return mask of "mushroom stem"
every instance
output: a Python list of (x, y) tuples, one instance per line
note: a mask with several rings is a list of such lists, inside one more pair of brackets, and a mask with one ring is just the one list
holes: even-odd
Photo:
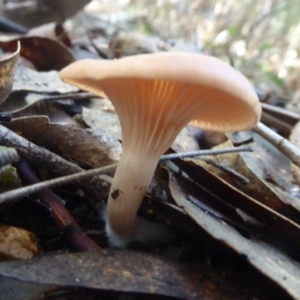
[(119, 239), (119, 242), (115, 241), (110, 241), (116, 244), (125, 244), (134, 238), (137, 232), (136, 219), (136, 214), (155, 171), (160, 155), (154, 155), (149, 158), (149, 153), (139, 153), (136, 151), (123, 151), (121, 158), (119, 162), (109, 194), (107, 210), (107, 228), (106, 228), (108, 235), (111, 239)]

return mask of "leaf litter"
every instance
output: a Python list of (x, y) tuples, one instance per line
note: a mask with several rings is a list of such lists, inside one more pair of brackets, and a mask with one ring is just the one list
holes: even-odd
[(299, 263), (286, 255), (285, 253), (269, 245), (262, 240), (256, 238), (253, 234), (250, 238), (246, 238), (237, 231), (234, 227), (220, 219), (213, 216), (207, 211), (200, 208), (190, 201), (189, 200), (190, 194), (197, 198), (197, 195), (194, 190), (185, 186), (172, 174), (170, 174), (170, 184), (171, 192), (176, 203), (184, 209), (187, 213), (192, 218), (205, 230), (211, 234), (215, 238), (226, 244), (236, 250), (239, 254), (243, 255), (247, 260), (262, 272), (274, 280), (288, 291), (293, 297), (298, 298), (300, 291), (300, 274)]
[[(161, 248), (146, 249), (150, 252), (106, 250), (99, 253), (70, 253), (57, 255), (45, 254), (33, 260), (0, 263), (1, 276), (17, 278), (22, 281), (53, 285), (62, 288), (67, 286), (91, 288), (106, 291), (116, 291), (162, 295), (185, 299), (276, 299), (290, 299), (284, 290), (295, 299), (299, 299), (299, 246), (296, 242), (299, 238), (299, 210), (297, 186), (289, 183), (291, 176), (286, 160), (277, 159), (277, 164), (272, 164), (272, 159), (277, 156), (267, 146), (265, 151), (257, 147), (254, 154), (235, 153), (209, 158), (244, 176), (250, 183), (242, 184), (226, 173), (199, 161), (195, 164), (184, 160), (175, 161), (180, 173), (189, 175), (188, 184), (186, 178), (175, 174), (168, 165), (170, 179), (158, 172), (158, 184), (170, 187), (164, 193), (164, 197), (150, 193), (144, 202), (150, 203), (144, 215), (173, 229), (179, 227), (173, 215), (180, 214), (186, 226), (180, 233), (178, 238), (169, 245)], [(112, 163), (118, 160), (121, 152), (121, 146), (117, 139), (122, 139), (113, 110), (102, 109), (101, 117), (92, 102), (101, 103), (99, 98), (84, 104), (77, 116), (84, 121), (81, 126), (58, 123), (65, 118), (59, 115), (57, 122), (49, 122), (47, 114), (29, 109), (30, 117), (16, 119), (9, 123), (3, 123), (0, 128), (1, 144), (16, 148), (20, 156), (27, 159), (41, 177), (61, 176)], [(79, 90), (60, 81), (57, 70), (74, 60), (72, 45), (68, 50), (57, 41), (39, 37), (22, 37), (26, 58), (30, 60), (32, 69), (20, 64), (17, 68), (12, 93), (0, 108), (7, 111), (19, 110), (19, 117), (27, 109), (44, 102), (43, 98), (70, 94), (70, 100)], [(97, 185), (95, 179), (58, 189), (62, 203), (66, 200), (66, 206), (92, 236), (103, 246), (108, 245), (98, 236), (103, 236), (103, 224), (90, 204), (107, 198), (108, 189), (103, 184)], [(179, 253), (185, 253), (199, 238), (202, 248), (217, 239), (216, 248), (230, 247), (238, 254), (224, 255), (224, 263), (215, 265), (196, 255), (200, 262), (181, 262), (178, 255), (173, 255), (171, 261), (165, 253), (179, 249)], [(0, 220), (5, 222), (19, 210), (14, 208), (20, 205), (29, 206), (28, 220), (33, 219), (37, 203), (32, 201), (36, 196), (31, 196), (8, 207), (4, 203), (0, 211)], [(118, 40), (118, 47), (108, 49), (108, 56), (123, 56), (134, 51), (139, 53), (139, 48), (132, 48), (132, 36), (129, 34)], [(50, 232), (53, 220), (46, 218), (37, 222), (47, 229), (44, 236), (37, 227), (19, 223), (13, 217), (10, 222), (29, 228), (43, 238), (39, 245), (43, 250), (48, 248)], [(199, 149), (198, 140), (187, 131), (179, 140), (179, 149)], [(72, 247), (63, 243), (61, 238), (54, 239), (53, 249), (72, 251)], [(235, 270), (231, 262), (239, 261), (241, 256), (251, 263), (261, 274), (245, 262), (241, 264), (243, 272)], [(13, 64), (4, 83), (10, 90), (15, 66)], [(201, 134), (209, 145), (218, 144), (225, 136), (210, 142), (207, 133)], [(15, 51), (16, 40), (6, 44), (7, 49)], [(26, 98), (32, 92), (38, 96), (34, 99)], [(271, 158), (271, 164), (263, 164), (266, 158)], [(17, 51), (11, 58), (12, 63), (16, 61)], [(261, 144), (255, 137), (254, 147)], [(217, 261), (217, 257), (210, 253), (213, 262)], [(92, 43), (85, 45), (88, 50), (93, 47)], [(160, 217), (155, 219), (158, 208)], [(152, 255), (150, 251), (157, 252), (158, 256)], [(0, 72), (5, 70), (0, 64)], [(91, 199), (86, 194), (90, 190)], [(65, 109), (58, 106), (57, 111)], [(91, 129), (81, 128), (88, 125)], [(159, 203), (162, 198), (167, 202)], [(112, 41), (106, 40), (107, 46)], [(203, 229), (208, 235), (203, 235)], [(112, 37), (108, 35), (103, 39)], [(202, 189), (200, 193), (198, 184)]]

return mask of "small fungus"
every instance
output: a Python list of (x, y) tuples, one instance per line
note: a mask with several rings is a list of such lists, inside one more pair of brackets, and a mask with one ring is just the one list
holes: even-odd
[[(106, 230), (112, 244), (118, 246), (124, 246), (129, 242), (137, 239), (141, 234), (136, 214), (149, 184), (162, 154), (168, 149), (182, 128), (189, 123), (203, 129), (226, 132), (244, 130), (255, 126), (260, 119), (261, 107), (256, 94), (249, 81), (239, 72), (227, 64), (213, 57), (200, 54), (172, 53), (161, 53), (157, 54), (146, 54), (123, 58), (118, 60), (84, 60), (76, 62), (62, 70), (60, 74), (61, 79), (84, 90), (98, 94), (105, 93), (112, 102), (118, 115), (122, 130), (122, 137), (123, 151), (113, 181), (107, 207), (107, 221)], [(113, 199), (115, 190), (123, 191), (118, 195), (117, 202)]]

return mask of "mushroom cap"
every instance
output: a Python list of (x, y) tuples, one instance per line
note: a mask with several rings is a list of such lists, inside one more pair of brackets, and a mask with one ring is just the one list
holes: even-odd
[[(256, 125), (261, 115), (261, 107), (257, 96), (252, 86), (246, 77), (226, 63), (216, 58), (201, 54), (179, 53), (168, 53), (145, 54), (114, 60), (84, 60), (78, 61), (63, 69), (60, 74), (61, 79), (82, 89), (98, 94), (105, 93), (112, 101), (119, 116), (125, 106), (132, 106), (137, 102), (143, 102), (145, 107), (141, 109), (143, 115), (148, 113), (158, 116), (171, 114), (175, 117), (167, 117), (170, 123), (172, 118), (178, 119), (178, 123), (183, 126), (189, 122), (203, 129), (221, 131), (235, 131), (248, 129)], [(123, 131), (122, 119), (120, 119)]]

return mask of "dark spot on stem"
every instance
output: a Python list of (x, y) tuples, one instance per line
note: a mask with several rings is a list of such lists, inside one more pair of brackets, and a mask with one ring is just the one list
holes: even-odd
[(111, 193), (111, 197), (115, 200), (117, 199), (120, 193), (120, 191), (121, 190), (117, 189)]

